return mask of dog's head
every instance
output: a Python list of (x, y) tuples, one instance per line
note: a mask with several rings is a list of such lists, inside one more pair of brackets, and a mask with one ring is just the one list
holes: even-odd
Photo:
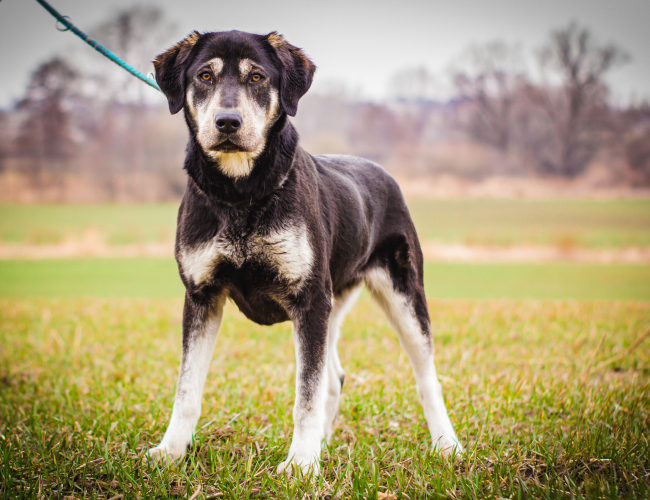
[(265, 148), (268, 131), (283, 113), (295, 116), (299, 99), (306, 93), (312, 82), (315, 66), (300, 49), (288, 43), (278, 34), (258, 35), (235, 31), (200, 34), (196, 31), (157, 57), (154, 62), (157, 82), (167, 98), (171, 113), (175, 114), (183, 108), (191, 131), (206, 155), (213, 159), (223, 173), (233, 178), (244, 177), (252, 170), (255, 160)]

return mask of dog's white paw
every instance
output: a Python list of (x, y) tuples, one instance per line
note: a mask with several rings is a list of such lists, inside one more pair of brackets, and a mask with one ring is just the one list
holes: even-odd
[(455, 437), (451, 438), (442, 436), (434, 442), (433, 447), (433, 452), (438, 453), (445, 458), (457, 455), (462, 455), (464, 450), (461, 444)]
[(286, 473), (287, 475), (291, 476), (295, 470), (299, 469), (303, 476), (306, 477), (310, 475), (317, 477), (320, 473), (320, 464), (319, 457), (314, 454), (305, 454), (297, 453), (280, 463), (277, 469), (278, 474)]
[(187, 445), (172, 447), (161, 444), (148, 450), (147, 455), (148, 459), (156, 462), (169, 464), (182, 458), (185, 454), (187, 449)]

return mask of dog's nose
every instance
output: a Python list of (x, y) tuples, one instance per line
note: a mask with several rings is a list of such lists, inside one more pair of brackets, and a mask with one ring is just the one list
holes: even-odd
[(242, 117), (240, 113), (236, 112), (229, 111), (227, 112), (220, 112), (216, 114), (215, 120), (216, 126), (219, 131), (227, 134), (231, 134), (237, 132), (241, 128), (242, 122)]

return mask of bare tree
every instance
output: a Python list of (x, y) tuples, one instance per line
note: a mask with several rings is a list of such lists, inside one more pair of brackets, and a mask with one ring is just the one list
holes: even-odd
[[(120, 11), (90, 32), (99, 42), (109, 47), (120, 57), (133, 66), (145, 72), (153, 70), (151, 62), (154, 56), (170, 42), (170, 37), (174, 34), (175, 27), (165, 19), (163, 11), (156, 7), (138, 6)], [(112, 90), (110, 94), (110, 101), (125, 103), (143, 103), (146, 87), (139, 81), (110, 62), (100, 59), (101, 69), (95, 77), (101, 80), (108, 80), (110, 85), (100, 85), (101, 92), (105, 94), (107, 90)]]
[(403, 130), (399, 125), (398, 119), (392, 111), (384, 106), (371, 103), (363, 103), (354, 107), (350, 138), (350, 143), (354, 145), (355, 154), (377, 161), (382, 161), (396, 143), (403, 139)]
[(389, 80), (389, 93), (394, 99), (421, 102), (434, 100), (439, 89), (439, 84), (436, 78), (423, 66), (419, 66), (404, 69), (395, 73)]
[(527, 92), (530, 99), (544, 111), (552, 131), (544, 147), (540, 148), (539, 168), (543, 173), (573, 177), (581, 173), (591, 160), (598, 149), (598, 143), (606, 126), (608, 111), (607, 101), (608, 91), (603, 78), (608, 71), (630, 59), (627, 53), (614, 44), (601, 45), (595, 42), (588, 29), (573, 23), (566, 28), (553, 32), (550, 41), (540, 52), (540, 63), (544, 74), (548, 77), (555, 78), (559, 85), (555, 85), (549, 80), (545, 86), (528, 86)]
[[(147, 131), (147, 116), (153, 111), (148, 109), (155, 99), (164, 100), (140, 81), (108, 61), (100, 59), (98, 70), (90, 77), (96, 84), (91, 92), (101, 95), (105, 105), (95, 112), (103, 124), (98, 129), (96, 139), (103, 144), (103, 165), (93, 173), (95, 178), (107, 188), (112, 198), (125, 197), (117, 178), (129, 173), (146, 171), (151, 168), (153, 158), (151, 152), (156, 148), (150, 144), (151, 138)], [(112, 49), (118, 56), (144, 72), (151, 67), (151, 60), (169, 41), (174, 29), (160, 8), (138, 6), (119, 11), (92, 31), (92, 35), (99, 41)]]
[[(187, 132), (182, 121), (161, 120), (168, 112), (164, 96), (152, 90), (114, 64), (82, 44), (73, 45), (74, 59), (69, 53), (46, 61), (35, 70), (19, 104), (4, 114), (0, 112), (0, 168), (16, 174), (31, 196), (52, 200), (57, 198), (131, 200), (167, 199), (182, 194), (185, 184), (182, 170), (183, 148), (187, 140)], [(90, 35), (135, 67), (146, 73), (154, 56), (169, 45), (174, 34), (172, 26), (157, 8), (137, 7), (115, 13), (92, 31)], [(65, 190), (66, 186), (79, 185), (89, 186), (87, 190)], [(76, 71), (68, 60), (75, 62)]]
[(5, 171), (8, 159), (12, 152), (12, 147), (9, 127), (10, 115), (5, 111), (0, 109), (0, 175)]
[(454, 84), (461, 100), (466, 101), (470, 108), (460, 122), (474, 140), (490, 145), (502, 151), (506, 151), (510, 145), (513, 125), (513, 110), (518, 92), (523, 86), (526, 80), (523, 69), (523, 61), (518, 47), (512, 47), (499, 40), (483, 46), (473, 46), (460, 58), (452, 72)]
[(622, 113), (623, 128), (626, 136), (624, 140), (625, 152), (626, 159), (636, 179), (633, 179), (633, 183), (646, 186), (650, 185), (650, 105), (646, 103), (640, 105), (631, 107)]
[(78, 77), (77, 72), (63, 59), (56, 57), (40, 64), (32, 74), (25, 98), (19, 102), (17, 108), (26, 115), (15, 141), (15, 148), (18, 156), (27, 159), (27, 172), (36, 182), (47, 165), (53, 173), (60, 173), (66, 169), (66, 161), (73, 155), (74, 145), (71, 135), (70, 110), (74, 84)]

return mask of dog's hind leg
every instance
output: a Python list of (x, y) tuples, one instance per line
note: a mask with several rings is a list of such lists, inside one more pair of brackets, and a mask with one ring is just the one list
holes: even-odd
[(446, 409), (434, 364), (433, 342), (422, 284), (412, 284), (408, 288), (412, 290), (411, 294), (399, 291), (388, 269), (376, 267), (366, 272), (365, 281), (368, 289), (384, 311), (392, 325), (398, 333), (400, 341), (410, 360), (417, 384), (417, 391), (421, 401), (433, 442), (434, 448), (446, 455), (456, 452), (462, 452), (462, 447), (455, 433)]
[(226, 296), (222, 293), (212, 304), (207, 306), (195, 303), (186, 295), (183, 317), (183, 338), (182, 355), (175, 400), (168, 428), (160, 444), (149, 450), (148, 455), (155, 460), (166, 459), (176, 460), (184, 455), (191, 444), (196, 425), (200, 417), (203, 389), (221, 323)]
[(325, 435), (328, 441), (330, 440), (334, 429), (334, 424), (339, 408), (339, 401), (345, 377), (345, 373), (341, 365), (338, 354), (337, 345), (338, 340), (342, 323), (345, 317), (357, 299), (362, 288), (362, 284), (359, 283), (335, 297), (329, 320), (328, 333), (328, 350), (327, 371), (328, 385), (326, 405), (325, 428)]

